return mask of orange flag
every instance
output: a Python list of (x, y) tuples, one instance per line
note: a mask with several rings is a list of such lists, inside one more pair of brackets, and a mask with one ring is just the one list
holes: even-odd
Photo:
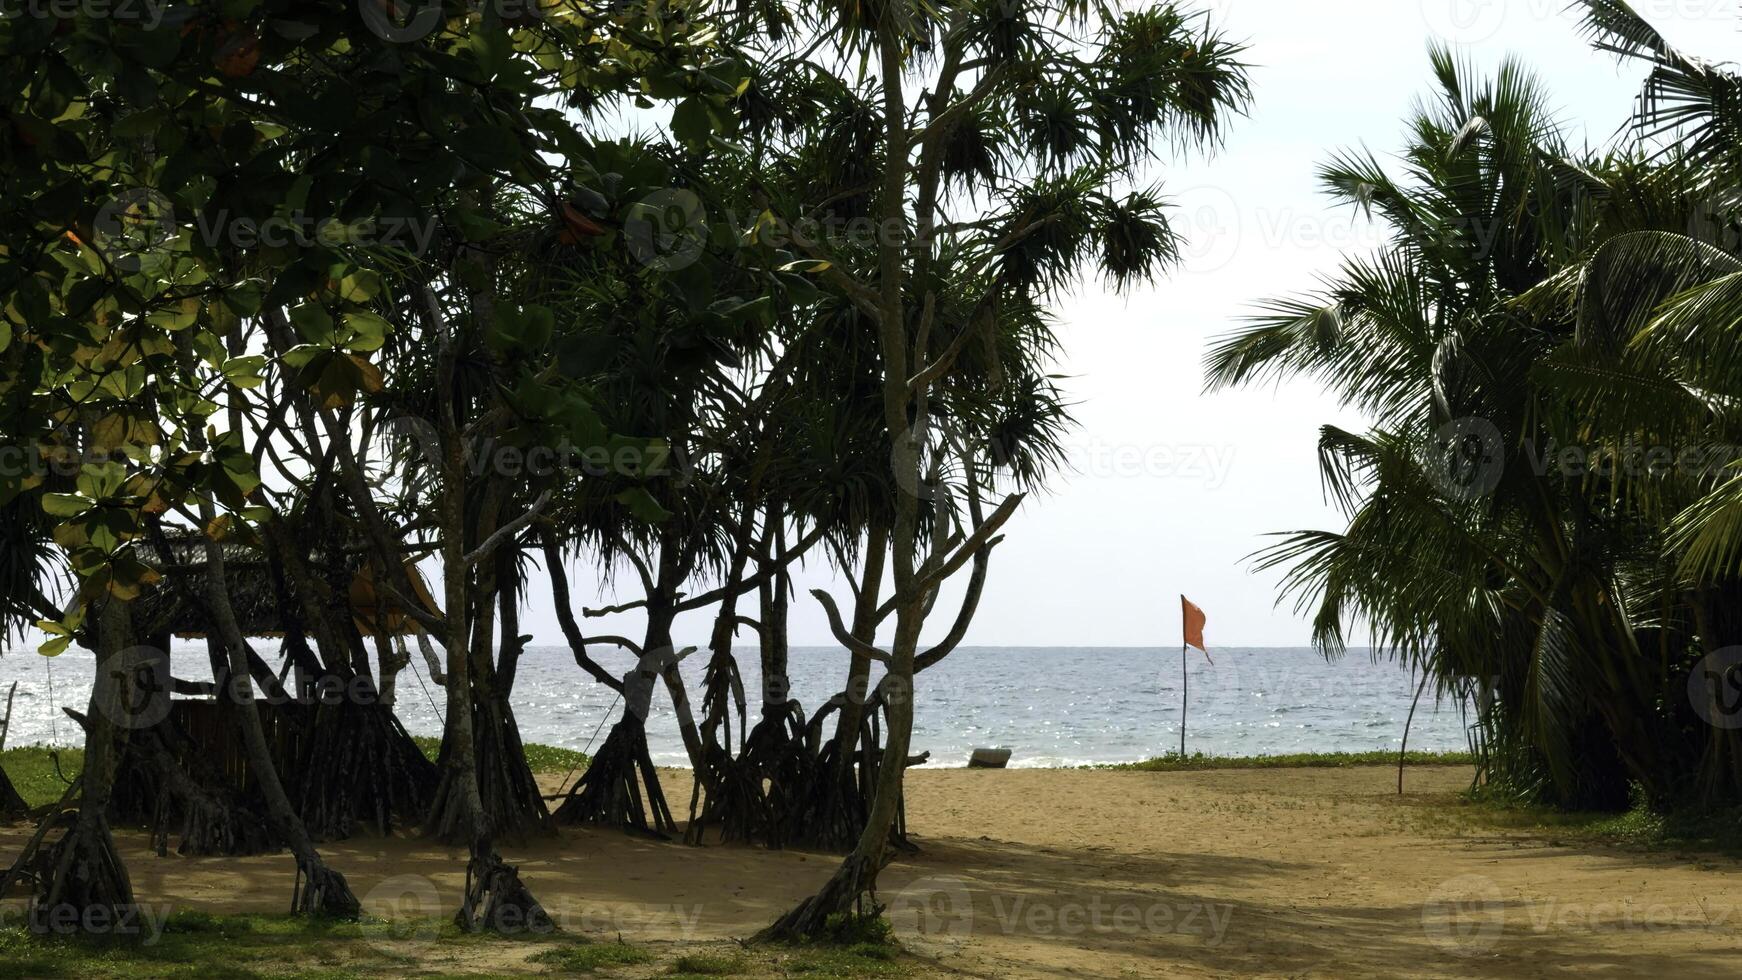
[(1206, 614), (1182, 594), (1180, 598), (1182, 605), (1183, 643), (1188, 646), (1196, 647), (1208, 655), (1203, 636), (1203, 630), (1207, 620)]

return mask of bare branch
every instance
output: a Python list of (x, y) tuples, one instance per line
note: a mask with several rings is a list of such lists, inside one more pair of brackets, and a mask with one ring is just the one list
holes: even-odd
[(960, 609), (949, 633), (936, 645), (916, 657), (914, 668), (916, 673), (930, 667), (943, 659), (957, 647), (964, 637), (976, 613), (987, 575), (990, 551), (1005, 539), (1000, 536), (987, 541), (986, 546), (975, 552), (973, 558), (973, 568)]
[(837, 640), (854, 653), (887, 665), (892, 662), (891, 656), (878, 648), (855, 637), (846, 629), (839, 611), (833, 599), (825, 590), (813, 589), (812, 594), (824, 608), (832, 631)]
[(419, 649), (428, 667), (433, 682), (440, 686), (446, 687), (446, 677), (442, 667), (440, 658), (434, 648), (431, 637), (427, 632), (420, 630), (416, 634)]
[(657, 589), (654, 576), (646, 563), (635, 550), (631, 543), (619, 533), (616, 537), (616, 542), (620, 550), (629, 560), (636, 571), (645, 591), (650, 594), (654, 593)]
[(594, 618), (635, 610), (647, 606), (647, 600), (644, 598), (625, 603), (595, 608), (586, 606), (582, 611), (583, 617)]
[(778, 574), (794, 561), (803, 556), (824, 535), (826, 528), (819, 524), (792, 546), (770, 562), (761, 566), (755, 574), (744, 578), (735, 586), (723, 586), (676, 604), (674, 608), (677, 612), (691, 611), (708, 606), (730, 595), (741, 595), (760, 587), (762, 583)]
[[(624, 686), (621, 680), (606, 670), (588, 655), (587, 646), (590, 641), (583, 636), (573, 615), (566, 572), (563, 566), (561, 553), (553, 533), (546, 528), (540, 536), (552, 587), (553, 601), (560, 626), (569, 644), (577, 665), (598, 681), (620, 694), (624, 693)], [(629, 646), (640, 657), (639, 647)]]
[(464, 561), (467, 566), (475, 565), (489, 556), (505, 540), (512, 537), (538, 517), (551, 498), (551, 493), (547, 488), (534, 502), (528, 510), (511, 522), (499, 528), (476, 549), (465, 556)]
[[(1010, 494), (958, 547), (949, 559), (928, 572), (919, 575), (912, 594), (921, 595), (940, 584), (956, 572), (980, 550), (989, 546), (994, 535), (1012, 515), (1025, 497), (1025, 493)], [(891, 614), (902, 596), (890, 597), (878, 611), (879, 622)]]

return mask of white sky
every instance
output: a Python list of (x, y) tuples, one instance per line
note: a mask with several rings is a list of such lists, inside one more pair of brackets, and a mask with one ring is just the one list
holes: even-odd
[[(1345, 212), (1331, 210), (1314, 183), (1314, 168), (1335, 149), (1368, 145), (1385, 160), (1401, 146), (1405, 114), (1432, 83), (1425, 50), (1430, 36), (1457, 43), (1488, 73), (1508, 54), (1520, 56), (1545, 79), (1576, 140), (1601, 145), (1624, 123), (1643, 72), (1585, 46), (1563, 0), (1218, 0), (1213, 20), (1250, 45), (1255, 97), (1250, 117), (1235, 123), (1226, 147), (1210, 159), (1185, 159), (1154, 174), (1180, 205), (1191, 253), (1184, 267), (1161, 285), (1118, 298), (1094, 286), (1060, 307), (1068, 391), (1078, 403), (1075, 471), (1060, 476), (1049, 495), (1031, 497), (1007, 527), (1007, 541), (997, 549), (969, 645), (1170, 646), (1179, 636), (1178, 594), (1184, 592), (1208, 612), (1207, 638), (1213, 646), (1295, 646), (1308, 642), (1307, 619), (1276, 605), (1276, 574), (1254, 574), (1247, 558), (1273, 530), (1341, 526), (1321, 497), (1315, 459), (1317, 429), (1326, 422), (1359, 428), (1362, 420), (1305, 383), (1203, 396), (1201, 362), (1210, 339), (1231, 329), (1258, 299), (1308, 289), (1349, 248), (1371, 247), (1377, 236)], [(1715, 60), (1742, 60), (1740, 0), (1636, 0), (1635, 7), (1684, 50)], [(829, 569), (817, 563), (799, 573), (790, 627), (794, 645), (832, 644), (825, 620), (807, 589), (832, 585)], [(522, 624), (541, 643), (562, 643), (547, 597), (535, 591)], [(675, 630), (677, 643), (705, 644), (710, 621), (694, 613)], [(941, 636), (954, 616), (954, 595), (943, 597), (929, 633)], [(638, 636), (639, 623), (627, 616), (583, 625)], [(585, 568), (573, 570), (578, 602), (591, 605)], [(844, 608), (851, 598), (839, 584), (833, 590)]]

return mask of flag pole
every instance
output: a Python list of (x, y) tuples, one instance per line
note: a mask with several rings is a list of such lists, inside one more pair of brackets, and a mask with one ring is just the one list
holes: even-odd
[(1187, 706), (1189, 698), (1188, 649), (1186, 644), (1182, 641), (1182, 706), (1180, 740), (1180, 755), (1182, 762), (1185, 757), (1186, 733), (1186, 718)]

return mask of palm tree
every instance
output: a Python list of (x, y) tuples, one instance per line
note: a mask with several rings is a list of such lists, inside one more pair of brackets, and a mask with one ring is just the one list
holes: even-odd
[[(1408, 181), (1395, 181), (1370, 156), (1343, 156), (1321, 173), (1333, 195), (1379, 217), (1391, 231), (1390, 244), (1374, 258), (1352, 258), (1321, 295), (1281, 302), (1210, 352), (1211, 387), (1274, 376), (1313, 375), (1375, 420), (1365, 436), (1326, 428), (1319, 445), (1326, 490), (1349, 517), (1344, 532), (1297, 532), (1264, 556), (1263, 564), (1288, 566), (1285, 588), (1316, 607), (1315, 642), (1329, 653), (1341, 653), (1348, 619), (1366, 617), (1378, 649), (1429, 672), (1443, 693), (1475, 692), (1483, 699), (1489, 775), (1516, 793), (1577, 805), (1624, 805), (1630, 780), (1661, 802), (1686, 795), (1697, 765), (1708, 790), (1736, 763), (1729, 736), (1697, 724), (1683, 695), (1693, 662), (1731, 630), (1713, 611), (1732, 587), (1721, 579), (1693, 575), (1669, 531), (1711, 484), (1711, 474), (1617, 466), (1641, 445), (1674, 451), (1724, 438), (1726, 414), (1708, 386), (1662, 345), (1664, 304), (1724, 263), (1707, 248), (1662, 249), (1670, 228), (1685, 228), (1715, 159), (1704, 141), (1691, 141), (1694, 156), (1571, 158), (1535, 81), (1513, 62), (1479, 83), (1444, 50), (1432, 52), (1438, 98), (1412, 118)], [(1662, 118), (1675, 71), (1694, 71), (1689, 62), (1666, 60), (1648, 90), (1645, 119)], [(1617, 4), (1596, 4), (1592, 22), (1646, 37)], [(1717, 76), (1699, 68), (1701, 83), (1721, 92)]]

